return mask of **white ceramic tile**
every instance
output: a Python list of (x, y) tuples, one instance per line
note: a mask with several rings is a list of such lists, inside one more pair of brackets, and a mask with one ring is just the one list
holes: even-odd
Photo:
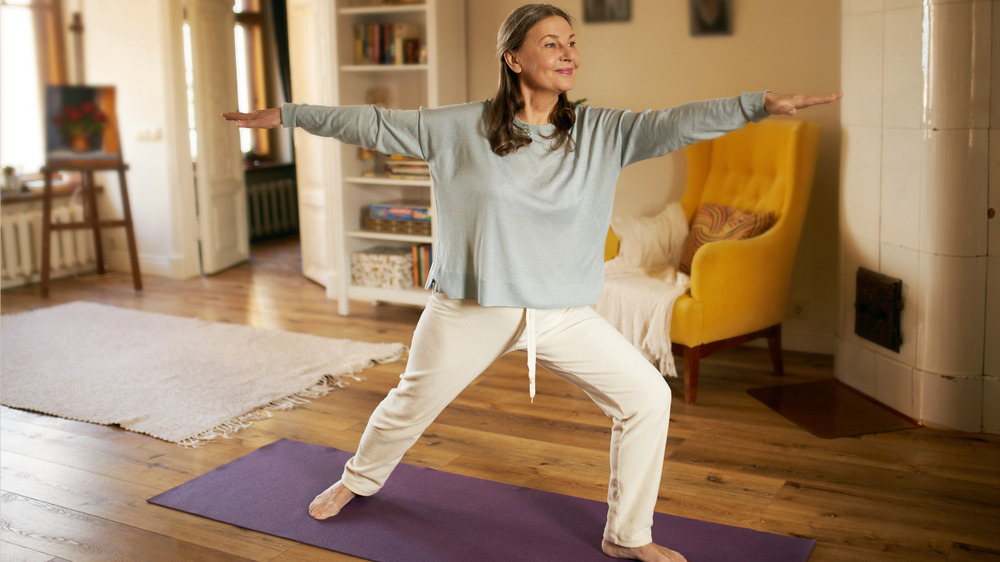
[(917, 297), (920, 293), (919, 265), (920, 259), (919, 252), (885, 243), (881, 244), (880, 266), (880, 273), (902, 280), (903, 296), (903, 308), (901, 312), (901, 330), (902, 342), (898, 353), (886, 348), (879, 348), (879, 354), (912, 366), (916, 364), (916, 357), (918, 341), (918, 320), (921, 316), (920, 309), (921, 299)]
[(1000, 256), (992, 256), (986, 259), (988, 263), (987, 282), (986, 307), (985, 345), (984, 362), (984, 373), (991, 376), (1000, 377)]
[(842, 234), (852, 238), (861, 238), (874, 241), (879, 239), (881, 166), (881, 140), (882, 132), (881, 128), (853, 126), (846, 129), (843, 136), (844, 150), (844, 171), (841, 189), (841, 222)]
[[(864, 345), (869, 343), (855, 335), (855, 310), (857, 275), (858, 267), (864, 267), (873, 271), (878, 271), (879, 265), (879, 246), (877, 242), (861, 239), (852, 239), (841, 237), (841, 301), (842, 305), (841, 330), (842, 338), (852, 342), (857, 345)], [(876, 344), (870, 344), (873, 348)]]
[(948, 375), (982, 375), (985, 331), (986, 257), (960, 258), (921, 253), (919, 279), (920, 284), (917, 353), (916, 367), (922, 370)]
[(924, 120), (925, 65), (923, 63), (923, 28), (924, 10), (919, 5), (915, 7), (886, 11), (884, 18), (883, 109), (883, 123), (885, 127), (921, 128)]
[(875, 353), (861, 346), (842, 339), (839, 343), (837, 355), (835, 357), (835, 375), (838, 380), (867, 395), (874, 397), (876, 390)]
[(879, 12), (846, 16), (842, 21), (842, 89), (849, 93), (841, 102), (841, 118), (844, 125), (859, 125), (875, 127), (881, 127), (882, 117), (882, 102), (883, 14)]
[[(994, 210), (994, 217), (988, 220), (988, 254), (992, 256), (1000, 256), (1000, 126), (990, 130), (989, 177), (989, 186), (988, 207)], [(1000, 76), (998, 76), (997, 90), (1000, 91)], [(997, 106), (997, 114), (1000, 115), (1000, 106)], [(998, 41), (998, 47), (1000, 47), (1000, 41)], [(1000, 13), (999, 8), (996, 13)]]
[(926, 119), (926, 128), (945, 129), (986, 128), (989, 124), (991, 31), (992, 21), (990, 2), (960, 2), (933, 4), (929, 6), (929, 36), (928, 53), (929, 79), (927, 86)]
[(876, 378), (875, 393), (873, 398), (896, 410), (912, 417), (916, 416), (913, 398), (913, 369), (911, 365), (880, 356), (876, 356), (875, 362)]
[(914, 394), (917, 416), (920, 420), (934, 426), (941, 426), (967, 432), (981, 432), (983, 425), (983, 376), (959, 377), (918, 370), (914, 370)]
[(922, 156), (927, 150), (924, 140), (924, 131), (920, 129), (884, 129), (882, 133), (882, 175), (880, 205), (881, 209), (880, 224), (880, 240), (885, 243), (915, 250), (920, 249), (921, 225), (920, 200), (924, 181), (923, 164), (925, 160)]
[(1000, 434), (1000, 378), (994, 377), (984, 377), (983, 384), (983, 430), (985, 433)]
[(925, 131), (927, 145), (926, 149), (925, 174), (921, 199), (921, 228), (920, 251), (952, 256), (970, 257), (986, 255), (988, 230), (989, 156), (988, 129), (956, 130)]

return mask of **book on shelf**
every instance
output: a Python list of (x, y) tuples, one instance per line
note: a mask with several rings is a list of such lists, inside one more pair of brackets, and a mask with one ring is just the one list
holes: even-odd
[(412, 246), (413, 266), (413, 282), (415, 287), (423, 287), (427, 280), (432, 260), (433, 253), (431, 244), (418, 244)]
[(377, 219), (386, 219), (407, 221), (424, 222), (430, 223), (431, 219), (430, 201), (422, 199), (400, 199), (369, 205), (369, 217)]
[(420, 26), (412, 23), (371, 23), (365, 24), (359, 23), (354, 25), (354, 64), (361, 65), (369, 64), (386, 65), (418, 64), (420, 60)]

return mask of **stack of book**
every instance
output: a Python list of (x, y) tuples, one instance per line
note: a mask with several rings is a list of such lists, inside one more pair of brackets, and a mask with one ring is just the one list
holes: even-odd
[(426, 162), (417, 158), (406, 157), (398, 155), (389, 155), (386, 160), (385, 167), (386, 173), (390, 179), (407, 180), (415, 180), (426, 181), (430, 179), (430, 174), (428, 166)]
[(404, 234), (431, 235), (431, 219), (430, 202), (426, 200), (396, 200), (382, 203), (371, 204), (363, 213), (363, 226), (366, 230)]
[(400, 23), (382, 24), (355, 24), (354, 29), (354, 64), (418, 64), (420, 60), (420, 27), (415, 24)]

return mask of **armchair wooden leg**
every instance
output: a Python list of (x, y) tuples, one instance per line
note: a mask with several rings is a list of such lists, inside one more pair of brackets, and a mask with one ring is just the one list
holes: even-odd
[(767, 329), (767, 338), (771, 359), (775, 374), (779, 376), (784, 376), (783, 365), (783, 359), (781, 345), (781, 325), (779, 324)]
[(697, 393), (698, 373), (701, 354), (701, 346), (693, 348), (685, 346), (683, 350), (684, 370), (685, 403), (689, 405), (695, 404)]

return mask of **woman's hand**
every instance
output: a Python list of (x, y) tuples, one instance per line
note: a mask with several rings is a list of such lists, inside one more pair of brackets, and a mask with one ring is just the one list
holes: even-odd
[(281, 115), (280, 108), (267, 108), (269, 109), (256, 110), (248, 113), (236, 112), (231, 112), (223, 113), (222, 116), (227, 120), (237, 122), (238, 127), (249, 128), (275, 128), (281, 126)]
[(842, 92), (814, 95), (788, 94), (779, 94), (771, 92), (767, 92), (764, 96), (764, 106), (767, 112), (772, 115), (794, 115), (800, 109), (816, 105), (829, 103), (844, 97)]

